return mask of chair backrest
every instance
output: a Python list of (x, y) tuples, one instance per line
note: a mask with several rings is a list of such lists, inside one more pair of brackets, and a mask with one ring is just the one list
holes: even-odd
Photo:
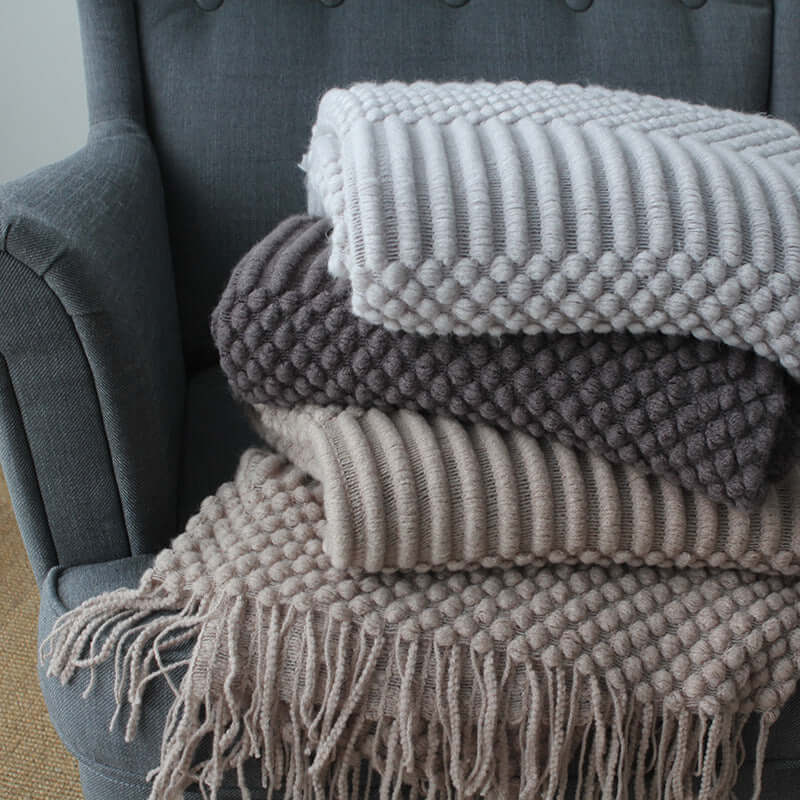
[(302, 174), (297, 165), (307, 143), (318, 100), (327, 88), (362, 80), (410, 80), (534, 79), (601, 84), (800, 120), (800, 21), (797, 0), (80, 0), (92, 122), (125, 115), (147, 126), (162, 167), (186, 358), (190, 369), (210, 364), (215, 356), (208, 332), (208, 316), (236, 259), (280, 219), (305, 207)]

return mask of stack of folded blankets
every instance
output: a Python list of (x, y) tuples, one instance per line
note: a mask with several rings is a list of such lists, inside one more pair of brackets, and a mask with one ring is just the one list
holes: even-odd
[(284, 221), (237, 264), (211, 320), (223, 370), (268, 447), (245, 452), (234, 481), (221, 486), (133, 589), (89, 600), (60, 619), (44, 648), (51, 673), (69, 681), (76, 669), (114, 660), (118, 709), (128, 706), (127, 734), (134, 736), (149, 681), (163, 677), (175, 690), (151, 797), (171, 800), (196, 781), (213, 797), (226, 770), (236, 769), (245, 797), (245, 763), (260, 759), (263, 784), (297, 797), (368, 796), (374, 778), (383, 798), (406, 786), (423, 797), (728, 799), (738, 778), (742, 730), (751, 716), (757, 728), (753, 796), (759, 795), (767, 733), (800, 677), (800, 481), (796, 387), (800, 361), (800, 134), (781, 121), (619, 91), (538, 84), (361, 84), (323, 96), (306, 158), (308, 213)]

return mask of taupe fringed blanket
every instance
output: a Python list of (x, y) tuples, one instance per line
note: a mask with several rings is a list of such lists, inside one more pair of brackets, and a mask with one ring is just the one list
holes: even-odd
[(350, 310), (350, 283), (328, 275), (329, 223), (299, 216), (284, 221), (243, 258), (234, 270), (212, 318), (212, 332), (234, 393), (247, 403), (272, 403), (291, 407), (299, 403), (352, 405), (389, 410), (400, 407), (555, 438), (568, 447), (586, 449), (616, 463), (636, 466), (740, 508), (751, 509), (763, 500), (768, 479), (784, 475), (797, 442), (788, 375), (778, 365), (753, 353), (690, 337), (638, 336), (628, 333), (480, 337), (430, 336), (393, 332), (355, 317)]
[(127, 711), (127, 735), (134, 736), (146, 687), (152, 679), (169, 679), (169, 652), (189, 640), (195, 645), (166, 724), (160, 765), (153, 775), (152, 800), (177, 800), (195, 780), (213, 791), (226, 769), (238, 769), (245, 798), (243, 763), (253, 756), (261, 759), (264, 782), (297, 798), (350, 797), (364, 757), (380, 774), (384, 798), (404, 782), (428, 798), (488, 796), (532, 800), (560, 798), (572, 767), (579, 777), (578, 797), (635, 798), (667, 797), (729, 800), (736, 779), (739, 735), (749, 715), (761, 719), (755, 766), (757, 796), (767, 732), (800, 675), (800, 592), (794, 578), (721, 570), (550, 565), (464, 571), (374, 573), (335, 570), (323, 550), (323, 486), (278, 456), (259, 449), (244, 453), (235, 480), (205, 500), (182, 534), (157, 559), (136, 590), (123, 589), (90, 600), (62, 618), (43, 647), (51, 674), (68, 681), (76, 669), (114, 661), (118, 704)]

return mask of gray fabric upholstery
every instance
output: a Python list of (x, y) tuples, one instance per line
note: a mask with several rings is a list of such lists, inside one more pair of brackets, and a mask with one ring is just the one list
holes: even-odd
[[(87, 147), (73, 157), (0, 189), (0, 459), (37, 578), (55, 565), (43, 587), (41, 630), (48, 630), (65, 599), (71, 604), (102, 589), (134, 584), (147, 560), (125, 556), (155, 551), (169, 540), (204, 495), (231, 474), (237, 455), (251, 435), (216, 370), (207, 319), (234, 262), (280, 219), (305, 205), (298, 166), (316, 103), (326, 87), (358, 80), (510, 78), (588, 81), (752, 111), (770, 111), (800, 122), (800, 28), (796, 25), (797, 0), (595, 0), (590, 4), (568, 0), (472, 0), (459, 8), (450, 0), (346, 0), (338, 6), (319, 0), (79, 0), (92, 130)], [(87, 675), (67, 687), (48, 680), (42, 685), (56, 727), (80, 761), (88, 800), (145, 798), (143, 776), (155, 762), (168, 700), (164, 683), (154, 684), (138, 737), (125, 745), (119, 732), (108, 735), (111, 674), (101, 670), (89, 699), (79, 698)], [(800, 702), (787, 708), (771, 739), (765, 798), (791, 797), (799, 779)], [(184, 361), (192, 377), (185, 388)]]
[[(128, 119), (140, 124), (145, 122), (135, 3), (131, 0), (77, 0), (81, 32), (90, 124), (95, 125), (107, 120)], [(108, 69), (112, 63), (115, 69)]]
[(0, 353), (5, 364), (3, 406), (17, 407), (10, 420), (4, 420), (0, 456), (38, 578), (52, 564), (77, 564), (151, 551), (176, 528), (176, 480), (180, 451), (184, 375), (158, 165), (146, 133), (134, 123), (122, 119), (95, 124), (85, 148), (64, 161), (0, 188)]
[(772, 115), (788, 120), (796, 126), (800, 125), (800, 83), (797, 79), (798, 73), (798, 60), (800, 52), (800, 24), (798, 24), (798, 9), (797, 0), (773, 0), (773, 39), (772, 60), (769, 111)]
[(215, 366), (199, 372), (191, 378), (187, 386), (186, 406), (183, 437), (183, 460), (179, 486), (179, 530), (183, 529), (186, 521), (197, 509), (203, 498), (214, 493), (221, 483), (232, 478), (242, 452), (250, 445), (258, 442), (258, 437), (247, 420), (242, 406), (234, 399), (221, 369)]

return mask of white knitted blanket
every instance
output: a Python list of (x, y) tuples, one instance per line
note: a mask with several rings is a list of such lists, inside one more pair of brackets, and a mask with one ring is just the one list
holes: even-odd
[(322, 99), (303, 166), (307, 173), (309, 212), (333, 219), (331, 272), (351, 278), (353, 312), (385, 327), (424, 334), (453, 332), (457, 334), (594, 330), (663, 331), (716, 339), (774, 359), (800, 378), (800, 136), (792, 126), (779, 120), (620, 91), (539, 82), (531, 84), (365, 84), (329, 91)]

